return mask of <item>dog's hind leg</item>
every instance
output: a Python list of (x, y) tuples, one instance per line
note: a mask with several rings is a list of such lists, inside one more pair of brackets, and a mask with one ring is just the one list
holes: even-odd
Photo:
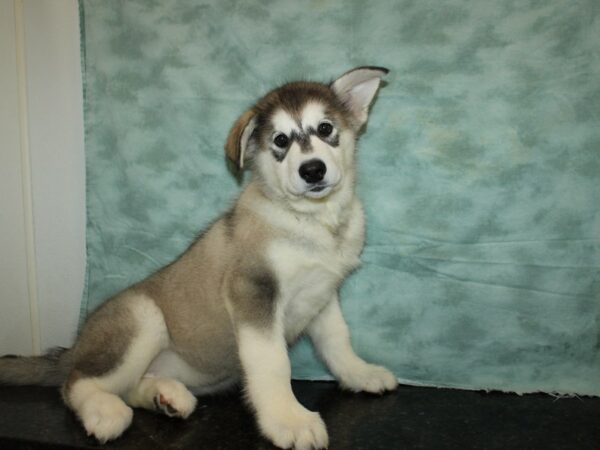
[(168, 345), (168, 333), (162, 312), (149, 297), (128, 291), (104, 305), (89, 318), (74, 348), (73, 368), (63, 388), (63, 397), (68, 406), (77, 414), (88, 434), (94, 436), (102, 443), (119, 436), (130, 425), (133, 414), (131, 408), (119, 397), (126, 394), (137, 385), (147, 368), (158, 353)]

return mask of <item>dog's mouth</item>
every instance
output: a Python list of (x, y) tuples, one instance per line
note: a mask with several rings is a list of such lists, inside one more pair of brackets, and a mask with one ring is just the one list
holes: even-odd
[(310, 187), (305, 191), (304, 195), (309, 198), (314, 199), (321, 199), (329, 195), (332, 190), (334, 186), (329, 184), (317, 184), (317, 185)]
[(312, 183), (290, 183), (289, 187), (285, 190), (294, 198), (299, 199), (323, 200), (333, 193), (338, 190), (342, 183), (341, 177), (337, 176), (332, 179), (325, 179)]

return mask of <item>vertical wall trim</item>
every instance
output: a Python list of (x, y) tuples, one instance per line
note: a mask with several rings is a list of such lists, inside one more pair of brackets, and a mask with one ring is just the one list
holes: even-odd
[(22, 165), (23, 201), (23, 206), (25, 218), (27, 277), (29, 304), (32, 339), (32, 350), (34, 354), (40, 354), (41, 350), (39, 313), (36, 266), (32, 186), (31, 158), (29, 142), (27, 79), (27, 70), (25, 56), (25, 45), (24, 12), (22, 0), (14, 0), (17, 66), (18, 81), (19, 117), (21, 145), (20, 149)]

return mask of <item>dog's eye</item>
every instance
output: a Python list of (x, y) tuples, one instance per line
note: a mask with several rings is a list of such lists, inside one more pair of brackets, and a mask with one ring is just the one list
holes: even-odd
[(330, 136), (333, 131), (333, 126), (331, 123), (327, 122), (321, 122), (318, 126), (317, 131), (320, 137), (326, 137)]
[(289, 139), (285, 134), (281, 133), (280, 133), (275, 136), (275, 137), (273, 141), (277, 147), (281, 148), (285, 148), (287, 147), (289, 143)]

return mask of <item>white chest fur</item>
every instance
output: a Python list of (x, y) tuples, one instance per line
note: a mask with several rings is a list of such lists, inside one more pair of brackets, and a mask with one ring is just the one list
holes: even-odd
[(283, 314), (282, 318), (287, 340), (291, 341), (297, 338), (311, 321), (329, 301), (335, 298), (339, 286), (348, 273), (359, 265), (359, 257), (364, 241), (364, 220), (361, 206), (357, 201), (352, 207), (345, 225), (334, 232), (320, 224), (308, 221), (304, 223), (297, 217), (293, 231), (283, 238), (273, 240), (268, 249), (268, 258), (277, 277), (279, 290), (279, 305)]

